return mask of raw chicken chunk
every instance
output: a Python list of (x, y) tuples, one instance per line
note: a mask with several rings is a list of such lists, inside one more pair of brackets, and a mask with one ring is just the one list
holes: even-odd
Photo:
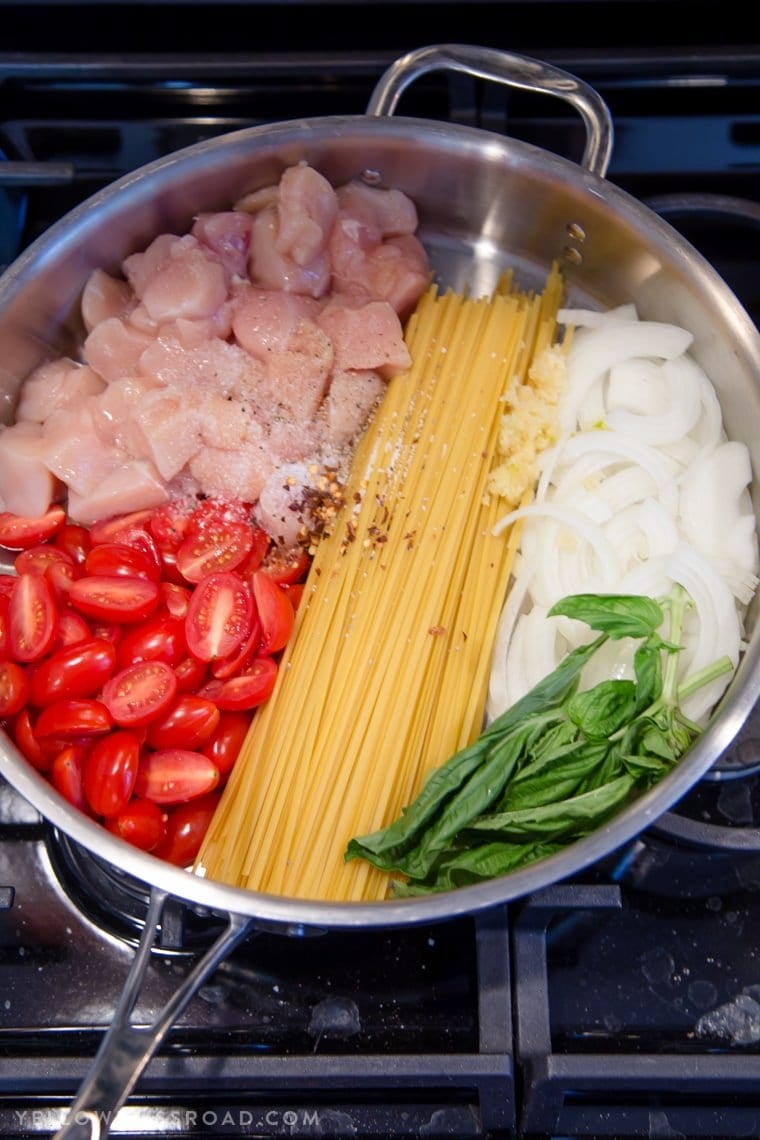
[(301, 538), (319, 494), (313, 472), (343, 469), (389, 378), (410, 365), (401, 320), (430, 282), (426, 253), (415, 235), (418, 214), (412, 201), (398, 190), (369, 187), (358, 181), (337, 188), (305, 161), (283, 171), (278, 183), (253, 191), (231, 209), (198, 214), (187, 234), (164, 233), (122, 261), (122, 278), (100, 269), (89, 275), (81, 301), (85, 332), (80, 359), (65, 358), (44, 363), (21, 386), (16, 425), (0, 430), (0, 494), (6, 509), (41, 515), (55, 497), (68, 492), (69, 513), (77, 522), (90, 523), (106, 515), (152, 507), (177, 494), (241, 498), (255, 505), (258, 521), (283, 543)]

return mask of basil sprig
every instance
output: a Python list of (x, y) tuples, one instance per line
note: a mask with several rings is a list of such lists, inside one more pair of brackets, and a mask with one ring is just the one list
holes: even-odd
[[(349, 841), (344, 860), (360, 858), (406, 877), (392, 884), (397, 897), (428, 894), (496, 877), (545, 857), (590, 833), (671, 770), (702, 730), (682, 713), (679, 700), (734, 667), (728, 658), (722, 658), (678, 687), (677, 662), (684, 616), (691, 599), (676, 585), (669, 596), (658, 601), (639, 595), (582, 594), (565, 597), (548, 611), (550, 616), (561, 615), (586, 623), (598, 636), (569, 653), (554, 670), (489, 725), (476, 740), (433, 771), (415, 799), (389, 827)], [(606, 679), (585, 690), (580, 687), (584, 667), (608, 640), (638, 639), (633, 662), (634, 679)], [(668, 640), (659, 633), (669, 616)]]

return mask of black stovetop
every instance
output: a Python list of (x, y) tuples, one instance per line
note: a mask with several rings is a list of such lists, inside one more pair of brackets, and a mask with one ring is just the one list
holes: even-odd
[[(117, 1136), (271, 1136), (474, 1137), (532, 1140), (566, 1137), (742, 1137), (760, 1134), (760, 727), (756, 712), (716, 772), (643, 836), (582, 876), (495, 911), (406, 931), (332, 933), (300, 938), (261, 932), (238, 947), (190, 1002), (111, 1127)], [(6, 263), (67, 209), (121, 174), (172, 150), (236, 127), (298, 116), (363, 112), (374, 83), (391, 59), (424, 42), (470, 41), (552, 60), (597, 86), (611, 107), (617, 136), (609, 178), (664, 213), (717, 267), (760, 323), (760, 44), (746, 42), (747, 26), (726, 6), (680, 3), (547, 3), (530, 4), (0, 4), (5, 32), (0, 54), (0, 262)], [(141, 884), (109, 884), (110, 872), (51, 828), (0, 779), (0, 1137), (47, 1137), (59, 1126), (114, 1012), (147, 904)], [(416, 85), (403, 111), (504, 131), (574, 157), (582, 142), (571, 113), (463, 79), (432, 76)], [(151, 1021), (217, 931), (216, 921), (171, 899), (135, 1014), (138, 1024)]]

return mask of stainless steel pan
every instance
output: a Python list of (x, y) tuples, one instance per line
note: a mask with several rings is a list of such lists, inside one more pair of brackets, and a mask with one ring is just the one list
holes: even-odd
[[(423, 238), (439, 280), (456, 288), (491, 289), (503, 268), (512, 266), (523, 288), (541, 287), (551, 262), (562, 261), (571, 303), (603, 308), (634, 301), (643, 317), (672, 321), (694, 332), (693, 354), (715, 381), (728, 433), (748, 444), (756, 471), (760, 457), (760, 337), (738, 300), (707, 262), (661, 217), (605, 180), (613, 136), (610, 114), (598, 94), (573, 76), (535, 60), (472, 46), (447, 45), (422, 49), (398, 61), (380, 80), (365, 115), (297, 120), (235, 132), (186, 149), (132, 173), (88, 200), (39, 238), (0, 279), (0, 388), (6, 420), (10, 420), (21, 379), (42, 359), (70, 350), (79, 337), (78, 298), (92, 268), (117, 269), (125, 255), (145, 246), (159, 231), (184, 232), (197, 212), (225, 208), (248, 191), (276, 181), (287, 166), (305, 159), (336, 184), (355, 177), (405, 190), (417, 204)], [(150, 887), (152, 899), (144, 938), (113, 1025), (64, 1131), (77, 1137), (104, 1131), (96, 1115), (120, 1106), (165, 1033), (202, 980), (241, 937), (260, 927), (294, 934), (334, 927), (385, 927), (442, 920), (519, 898), (574, 873), (618, 848), (669, 809), (710, 769), (737, 733), (760, 693), (760, 638), (755, 607), (748, 613), (749, 646), (732, 684), (706, 731), (672, 774), (606, 826), (558, 855), (491, 882), (427, 898), (367, 904), (332, 904), (263, 895), (204, 880), (129, 847), (69, 806), (5, 739), (0, 742), (2, 773), (51, 823), (101, 859)], [(587, 132), (581, 165), (533, 146), (476, 129), (392, 115), (406, 85), (432, 69), (449, 69), (560, 98), (578, 110)], [(229, 928), (147, 1033), (130, 1027), (130, 1015), (165, 899), (170, 895), (229, 918)]]

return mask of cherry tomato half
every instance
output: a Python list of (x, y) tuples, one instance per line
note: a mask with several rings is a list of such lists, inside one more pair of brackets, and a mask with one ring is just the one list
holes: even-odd
[(9, 549), (24, 549), (44, 542), (55, 534), (64, 525), (66, 518), (65, 510), (60, 506), (52, 506), (43, 516), (35, 518), (21, 516), (8, 512), (0, 512), (0, 545)]
[(68, 607), (59, 609), (59, 616), (57, 646), (62, 647), (91, 639), (94, 634), (83, 615)]
[(30, 573), (24, 573), (19, 576), (10, 597), (8, 617), (8, 643), (11, 656), (18, 662), (28, 662), (37, 661), (47, 653), (55, 642), (58, 630), (58, 612), (52, 588), (45, 577)]
[(196, 857), (219, 801), (220, 793), (210, 792), (187, 803), (174, 806), (168, 813), (165, 837), (155, 851), (156, 855), (166, 861), (178, 866), (188, 867)]
[(310, 565), (310, 560), (308, 552), (300, 546), (285, 548), (273, 543), (261, 564), (261, 570), (268, 574), (274, 581), (281, 584), (297, 582), (304, 578)]
[(262, 629), (260, 648), (261, 654), (275, 654), (287, 644), (294, 626), (295, 613), (289, 597), (281, 587), (262, 569), (255, 572), (252, 577), (252, 588)]
[(83, 699), (61, 699), (45, 707), (40, 714), (35, 724), (35, 735), (41, 743), (47, 738), (58, 740), (76, 740), (83, 737), (98, 736), (113, 730), (114, 723), (109, 711), (101, 701), (90, 698)]
[(208, 574), (197, 586), (191, 598), (185, 623), (188, 648), (192, 654), (202, 661), (210, 661), (232, 655), (250, 634), (255, 611), (252, 594), (243, 579), (232, 571)]
[(184, 621), (171, 616), (167, 611), (158, 610), (143, 623), (136, 623), (127, 629), (119, 641), (117, 654), (120, 667), (146, 660), (160, 660), (175, 667), (187, 655)]
[(92, 638), (59, 649), (37, 665), (31, 677), (31, 702), (38, 707), (48, 705), (58, 700), (95, 697), (116, 668), (116, 649), (111, 641)]
[(161, 574), (157, 561), (141, 546), (115, 542), (107, 542), (94, 545), (87, 555), (84, 566), (86, 574), (97, 576), (146, 578), (157, 582)]
[(225, 711), (221, 713), (217, 727), (209, 741), (203, 746), (202, 751), (213, 760), (223, 779), (232, 770), (245, 740), (251, 723), (251, 715), (246, 712)]
[(106, 817), (112, 817), (125, 807), (129, 801), (135, 784), (141, 748), (140, 738), (128, 731), (115, 731), (97, 740), (87, 755), (83, 770), (83, 790), (86, 801), (95, 814)]
[(166, 833), (167, 814), (160, 806), (150, 801), (133, 796), (127, 804), (113, 817), (103, 820), (107, 830), (139, 849), (149, 852), (154, 850), (162, 841)]
[(215, 526), (191, 531), (176, 551), (176, 565), (179, 572), (188, 582), (197, 583), (210, 573), (234, 570), (248, 558), (253, 545), (251, 526), (242, 522), (223, 522)]
[(29, 699), (30, 686), (26, 672), (22, 666), (13, 661), (0, 661), (0, 718), (11, 717), (22, 712)]
[(91, 546), (90, 532), (84, 525), (71, 523), (65, 523), (55, 535), (53, 540), (56, 547), (67, 553), (76, 565), (80, 566), (84, 564), (87, 554)]
[(50, 769), (50, 781), (56, 789), (67, 801), (80, 810), (89, 814), (88, 807), (84, 791), (84, 767), (88, 752), (87, 746), (77, 743), (71, 743), (62, 748), (53, 758)]
[(102, 700), (116, 724), (126, 727), (141, 727), (165, 713), (174, 701), (178, 688), (176, 675), (169, 665), (159, 660), (145, 660), (124, 668), (105, 683), (102, 690)]
[(261, 657), (255, 659), (245, 671), (229, 679), (212, 679), (201, 688), (199, 695), (211, 700), (223, 711), (241, 711), (253, 709), (268, 699), (274, 688), (279, 667), (271, 657)]
[(136, 795), (159, 804), (170, 805), (185, 802), (212, 791), (219, 783), (219, 771), (211, 759), (199, 752), (181, 749), (170, 749), (145, 753), (141, 758), (134, 790)]
[(69, 593), (69, 604), (89, 617), (108, 622), (132, 622), (141, 621), (148, 617), (157, 607), (160, 593), (157, 583), (144, 578), (122, 576), (86, 575), (73, 583)]
[(147, 527), (153, 514), (153, 509), (146, 508), (122, 515), (115, 516), (98, 521), (91, 526), (89, 532), (91, 544), (114, 542), (130, 544), (148, 534)]
[(150, 723), (147, 732), (147, 743), (156, 750), (176, 748), (195, 750), (206, 743), (217, 728), (220, 718), (220, 711), (213, 702), (190, 693), (179, 694), (175, 702), (163, 716)]
[(38, 770), (45, 772), (49, 770), (52, 757), (40, 745), (35, 735), (31, 716), (28, 707), (24, 707), (15, 718), (13, 728), (13, 736), (17, 747), (23, 756)]

